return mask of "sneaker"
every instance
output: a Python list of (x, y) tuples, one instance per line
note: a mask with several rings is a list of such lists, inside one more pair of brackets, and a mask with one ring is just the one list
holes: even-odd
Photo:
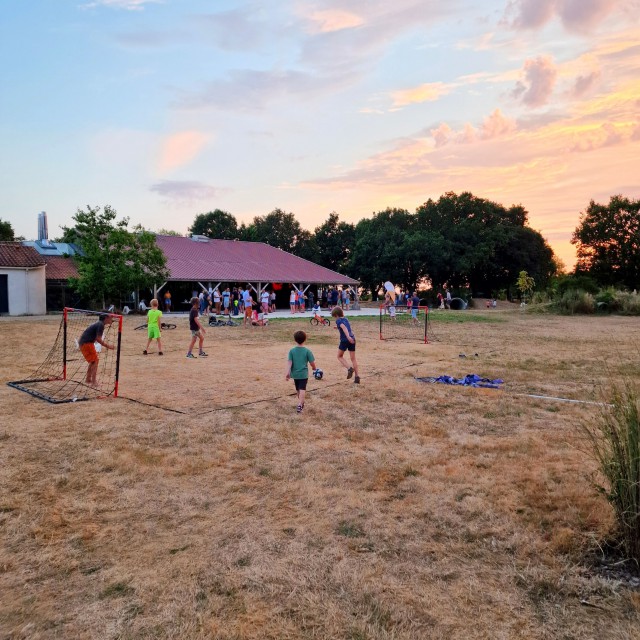
[(298, 414), (302, 413), (303, 409), (303, 406), (299, 404), (296, 409)]
[(349, 379), (353, 376), (354, 372), (354, 371), (353, 367), (349, 367), (347, 375), (347, 379)]
[(195, 356), (190, 352), (188, 353), (187, 353), (186, 357), (189, 358), (194, 359), (197, 357)]
[(143, 350), (143, 355), (148, 355), (148, 354), (147, 350)]
[(159, 356), (162, 356), (163, 354), (162, 350), (161, 352), (160, 350), (158, 353)]
[(355, 384), (360, 384), (360, 378), (359, 376), (355, 376), (354, 383)]
[(202, 351), (203, 352), (199, 352), (199, 357), (206, 357), (209, 355), (206, 352)]

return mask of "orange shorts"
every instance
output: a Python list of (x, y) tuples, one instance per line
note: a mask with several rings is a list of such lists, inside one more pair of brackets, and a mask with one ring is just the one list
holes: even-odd
[(86, 343), (81, 345), (80, 349), (86, 361), (90, 363), (98, 362), (99, 359), (94, 343)]

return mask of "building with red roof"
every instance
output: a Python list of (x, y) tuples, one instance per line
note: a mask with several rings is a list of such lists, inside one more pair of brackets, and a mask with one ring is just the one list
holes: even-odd
[[(251, 285), (258, 296), (266, 287), (278, 290), (287, 285), (304, 292), (312, 286), (327, 287), (331, 286), (356, 287), (359, 281), (282, 250), (260, 242), (212, 239), (202, 236), (181, 237), (157, 235), (156, 242), (166, 256), (169, 275), (168, 280), (154, 291), (154, 298), (164, 289), (186, 286), (190, 296), (192, 291), (236, 284)], [(181, 297), (188, 298), (183, 291)]]
[(25, 246), (19, 242), (0, 242), (0, 314), (17, 315), (38, 315), (46, 313), (46, 298), (45, 259), (32, 247)]

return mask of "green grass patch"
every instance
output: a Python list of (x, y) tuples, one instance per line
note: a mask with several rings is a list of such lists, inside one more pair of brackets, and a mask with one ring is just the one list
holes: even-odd
[(123, 597), (134, 593), (135, 589), (125, 582), (117, 582), (110, 585), (104, 589), (100, 595), (101, 599), (110, 598), (114, 598)]
[(339, 535), (351, 538), (355, 538), (364, 537), (365, 534), (363, 529), (356, 523), (351, 522), (347, 521), (341, 521), (338, 525), (336, 532)]

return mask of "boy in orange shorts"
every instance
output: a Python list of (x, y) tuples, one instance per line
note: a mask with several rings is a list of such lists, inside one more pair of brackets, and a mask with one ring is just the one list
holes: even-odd
[(80, 349), (85, 359), (89, 364), (86, 377), (87, 384), (94, 387), (97, 386), (97, 374), (99, 358), (95, 345), (97, 343), (106, 348), (113, 350), (114, 346), (103, 341), (102, 337), (106, 326), (110, 325), (113, 320), (112, 316), (105, 314), (100, 314), (98, 322), (91, 324), (82, 334), (78, 341)]

